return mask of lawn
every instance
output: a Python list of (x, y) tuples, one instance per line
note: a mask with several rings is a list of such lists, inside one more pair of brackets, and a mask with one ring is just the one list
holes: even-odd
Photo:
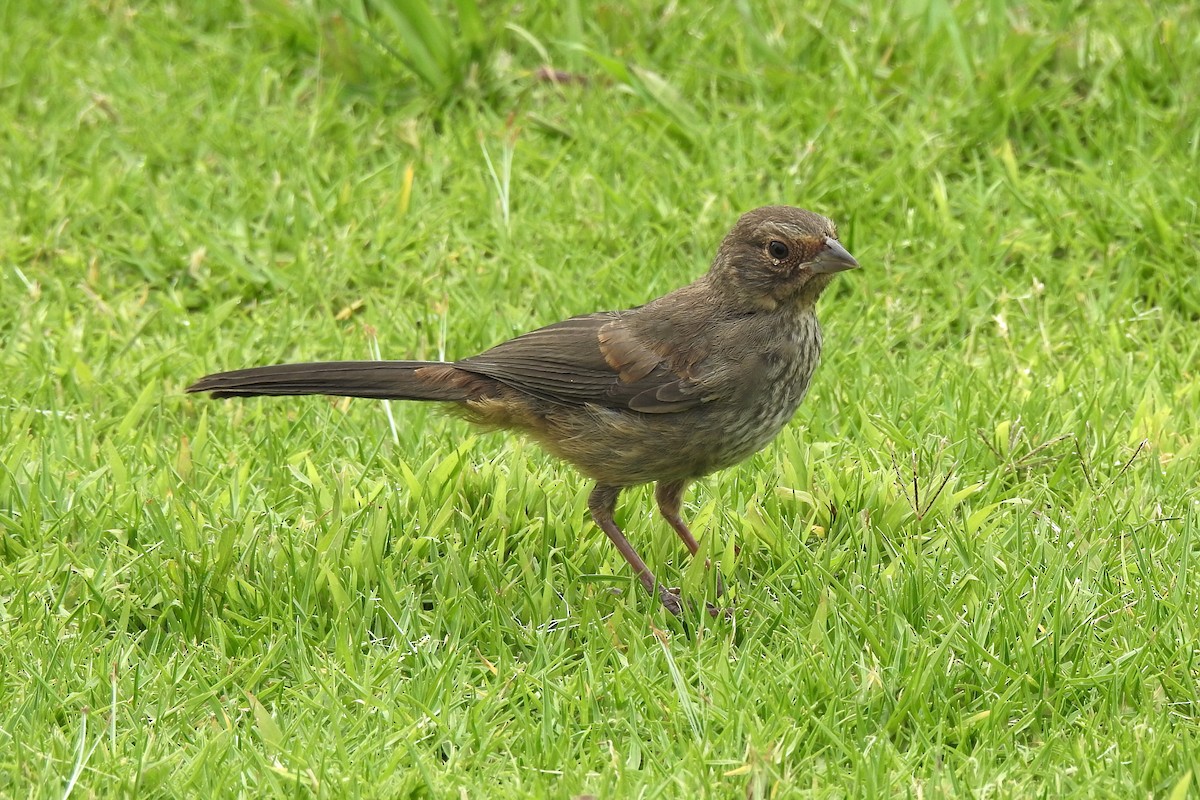
[[(0, 3), (0, 285), (0, 797), (68, 797), (1189, 797), (1200, 782), (1200, 209), (1200, 4), (908, 1), (599, 3), (434, 3), (435, 17), (403, 16), (422, 6), (270, 0), (193, 3), (66, 0)], [(301, 398), (218, 401), (182, 391), (206, 372), (291, 360), (461, 357), (570, 314), (635, 305), (697, 277), (740, 212), (775, 202), (828, 214), (864, 269), (840, 275), (821, 301), (824, 359), (797, 417), (767, 450), (694, 486), (684, 511), (730, 587), (733, 619), (673, 618), (647, 596), (586, 513), (587, 481), (524, 441), (471, 428), (431, 405)], [(624, 495), (617, 518), (653, 569), (695, 600), (714, 599), (713, 577), (691, 562), (642, 488)]]

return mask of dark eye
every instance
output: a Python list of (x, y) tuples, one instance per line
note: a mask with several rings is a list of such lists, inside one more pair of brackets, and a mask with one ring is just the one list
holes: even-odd
[(789, 254), (789, 249), (785, 243), (778, 241), (770, 241), (768, 248), (768, 252), (773, 259), (781, 261), (786, 259)]

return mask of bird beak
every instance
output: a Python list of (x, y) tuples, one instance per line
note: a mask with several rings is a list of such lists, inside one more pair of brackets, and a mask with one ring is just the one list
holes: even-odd
[(826, 236), (824, 248), (811, 263), (811, 272), (817, 274), (834, 273), (856, 268), (860, 266), (850, 253), (837, 241)]

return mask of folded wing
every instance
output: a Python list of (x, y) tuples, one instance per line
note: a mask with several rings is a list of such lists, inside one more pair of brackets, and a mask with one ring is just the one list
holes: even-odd
[(634, 312), (603, 312), (574, 317), (517, 337), (480, 354), (454, 363), (457, 369), (485, 376), (542, 400), (563, 405), (591, 404), (646, 413), (673, 413), (692, 408), (710, 399), (691, 371), (698, 354), (692, 350), (689, 360), (666, 358), (636, 335), (626, 316)]

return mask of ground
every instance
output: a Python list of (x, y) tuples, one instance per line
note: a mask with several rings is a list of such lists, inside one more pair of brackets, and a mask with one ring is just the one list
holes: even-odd
[[(1183, 797), (1194, 790), (1198, 738), (1200, 442), (1196, 166), (1200, 144), (1200, 9), (1195, 2), (1151, 5), (852, 0), (842, 3), (508, 3), (398, 4), (220, 0), (210, 4), (70, 0), (0, 5), (0, 370), (0, 796), (633, 797)], [(694, 487), (685, 509), (738, 610), (732, 619), (672, 618), (647, 596), (586, 513), (587, 482), (528, 443), (481, 432), (424, 405), (299, 398), (217, 402), (182, 390), (205, 372), (288, 360), (459, 357), (571, 314), (634, 305), (693, 279), (740, 212), (767, 203), (797, 204), (831, 216), (863, 269), (840, 276), (821, 301), (826, 350), (806, 402), (772, 447)], [(624, 496), (618, 518), (654, 570), (700, 602), (715, 593), (640, 490)]]

